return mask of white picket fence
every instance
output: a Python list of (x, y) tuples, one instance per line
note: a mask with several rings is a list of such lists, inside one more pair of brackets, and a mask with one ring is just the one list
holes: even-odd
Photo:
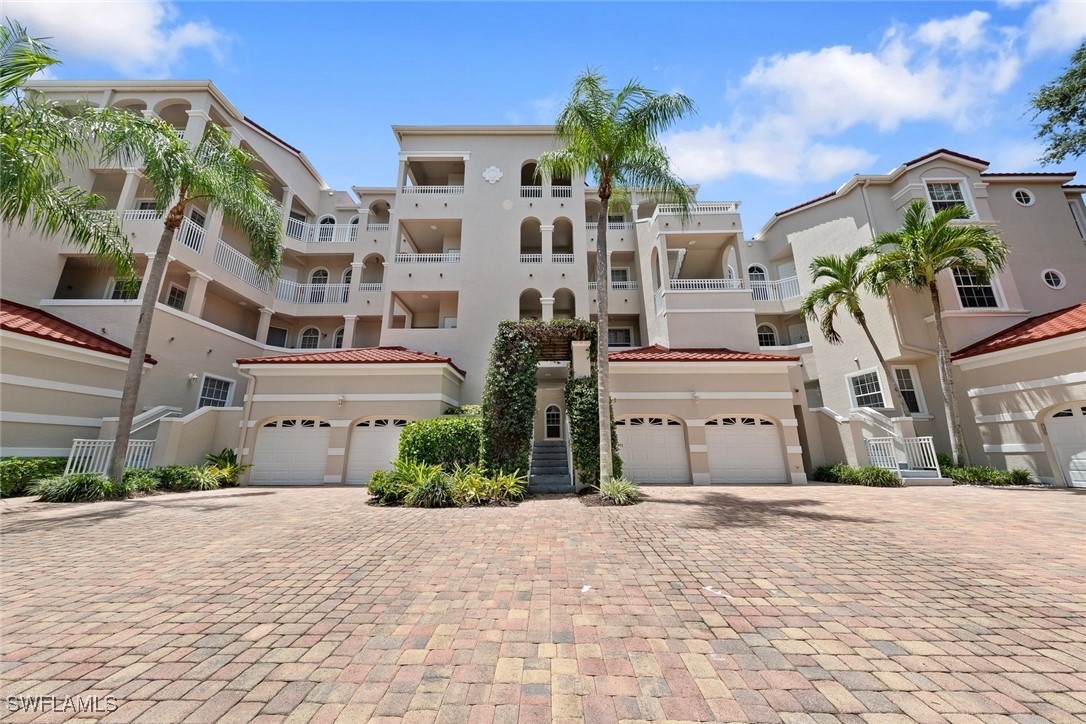
[[(108, 470), (114, 444), (114, 440), (86, 439), (74, 439), (65, 471), (65, 475), (72, 473), (94, 473), (105, 474)], [(129, 440), (125, 467), (149, 467), (155, 440)]]
[(865, 446), (869, 465), (891, 470), (900, 475), (904, 472), (915, 473), (929, 477), (941, 477), (941, 470), (939, 465), (932, 436), (914, 437), (865, 437)]

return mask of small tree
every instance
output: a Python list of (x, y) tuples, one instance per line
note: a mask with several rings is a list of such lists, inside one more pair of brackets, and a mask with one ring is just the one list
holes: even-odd
[(866, 282), (864, 262), (874, 251), (870, 246), (864, 246), (844, 256), (828, 255), (814, 258), (809, 266), (813, 282), (826, 281), (804, 297), (800, 310), (804, 317), (812, 321), (817, 320), (824, 338), (831, 344), (840, 344), (844, 341), (835, 327), (835, 320), (838, 312), (843, 310), (861, 327), (876, 356), (884, 376), (891, 388), (896, 403), (907, 417), (911, 415), (896, 379), (871, 331), (861, 304), (861, 295)]
[(548, 178), (590, 175), (597, 181), (600, 206), (597, 227), (596, 279), (598, 340), (597, 363), (600, 440), (600, 483), (611, 481), (612, 458), (608, 352), (608, 296), (610, 280), (607, 252), (607, 226), (610, 201), (618, 188), (636, 188), (648, 194), (663, 197), (679, 205), (685, 218), (694, 199), (692, 190), (672, 172), (667, 152), (656, 137), (695, 108), (693, 102), (682, 94), (658, 94), (633, 81), (617, 92), (606, 87), (606, 79), (595, 70), (588, 70), (575, 80), (570, 97), (555, 124), (555, 135), (564, 148), (541, 154), (538, 163), (539, 172)]
[(878, 235), (873, 243), (877, 253), (868, 271), (869, 286), (877, 294), (886, 294), (890, 285), (896, 284), (919, 292), (927, 290), (932, 304), (937, 341), (937, 357), (945, 414), (951, 428), (951, 454), (958, 466), (968, 465), (968, 454), (965, 448), (942, 315), (943, 307), (937, 284), (938, 275), (957, 269), (973, 274), (981, 283), (988, 283), (993, 273), (1003, 268), (1009, 249), (994, 231), (978, 225), (954, 223), (970, 219), (971, 213), (966, 207), (959, 205), (939, 211), (930, 221), (927, 216), (927, 204), (922, 200), (914, 200), (905, 210), (901, 229)]
[(1077, 157), (1086, 153), (1086, 41), (1084, 41), (1071, 57), (1071, 62), (1064, 74), (1039, 89), (1029, 100), (1034, 109), (1033, 120), (1045, 115), (1038, 127), (1036, 137), (1047, 144), (1046, 152), (1039, 160), (1044, 164), (1059, 163), (1069, 156)]
[(263, 176), (251, 166), (254, 157), (233, 145), (225, 130), (209, 122), (199, 143), (192, 147), (161, 120), (130, 115), (125, 123), (111, 128), (101, 136), (104, 153), (111, 154), (134, 138), (138, 140), (143, 159), (143, 175), (154, 191), (157, 210), (164, 213), (164, 227), (153, 259), (143, 281), (143, 296), (125, 381), (109, 475), (116, 483), (122, 479), (131, 427), (135, 412), (157, 296), (168, 262), (170, 248), (190, 202), (201, 201), (210, 209), (217, 207), (249, 236), (251, 243), (251, 256), (263, 273), (278, 273), (282, 252), (280, 206), (270, 194)]

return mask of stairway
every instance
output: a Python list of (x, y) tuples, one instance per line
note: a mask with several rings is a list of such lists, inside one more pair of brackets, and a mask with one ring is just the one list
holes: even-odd
[(565, 441), (547, 441), (533, 443), (532, 462), (529, 478), (528, 492), (537, 494), (568, 493), (574, 492), (573, 482), (570, 477), (568, 468), (567, 447)]

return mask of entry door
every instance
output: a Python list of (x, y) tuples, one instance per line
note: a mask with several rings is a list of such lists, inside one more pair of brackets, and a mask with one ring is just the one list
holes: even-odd
[(770, 420), (751, 416), (737, 416), (710, 420), (705, 426), (710, 478), (711, 483), (787, 483), (785, 465), (778, 428)]
[(329, 423), (312, 419), (286, 419), (267, 423), (260, 429), (256, 443), (251, 480), (255, 485), (320, 485), (324, 483), (324, 478), (331, 430)]
[(1050, 415), (1046, 421), (1046, 429), (1057, 461), (1069, 486), (1086, 488), (1086, 406), (1080, 404), (1059, 410)]

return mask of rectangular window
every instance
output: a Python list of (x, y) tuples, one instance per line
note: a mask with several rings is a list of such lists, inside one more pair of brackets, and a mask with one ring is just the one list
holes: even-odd
[(968, 206), (961, 188), (960, 184), (956, 182), (929, 182), (927, 186), (928, 195), (934, 212), (938, 212), (957, 205)]
[(151, 211), (155, 210), (156, 206), (156, 202), (153, 200), (137, 200), (136, 210), (146, 210)]
[(142, 280), (139, 278), (129, 278), (125, 279), (111, 279), (109, 298), (115, 300), (134, 300), (138, 297)]
[(608, 331), (608, 347), (633, 347), (632, 332), (632, 328), (610, 328)]
[(610, 269), (611, 280), (612, 284), (619, 283), (624, 284), (629, 281), (629, 268), (615, 267)]
[(974, 273), (963, 269), (955, 268), (953, 274), (962, 308), (996, 308), (1000, 307), (993, 285), (982, 283)]
[(193, 223), (202, 228), (206, 225), (206, 218), (205, 214), (193, 208), (190, 212), (189, 217)]
[(298, 221), (302, 222), (306, 222), (307, 218), (307, 214), (294, 211), (289, 212), (289, 217)]
[(205, 375), (203, 381), (197, 407), (224, 407), (229, 406), (233, 384), (231, 380)]
[(854, 407), (862, 407), (883, 408), (887, 407), (883, 394), (879, 377), (876, 370), (867, 370), (847, 376), (848, 384)]
[(171, 307), (180, 311), (184, 310), (185, 303), (187, 295), (187, 290), (175, 285), (171, 285), (166, 301), (166, 304)]
[(910, 412), (914, 414), (921, 414), (926, 413), (926, 409), (924, 409), (923, 398), (913, 374), (913, 369), (899, 367), (893, 369), (898, 387)]
[(608, 221), (611, 223), (622, 223), (625, 221), (624, 214), (608, 214)]
[(281, 347), (285, 348), (287, 345), (287, 338), (288, 330), (285, 328), (269, 327), (266, 344), (275, 347)]

